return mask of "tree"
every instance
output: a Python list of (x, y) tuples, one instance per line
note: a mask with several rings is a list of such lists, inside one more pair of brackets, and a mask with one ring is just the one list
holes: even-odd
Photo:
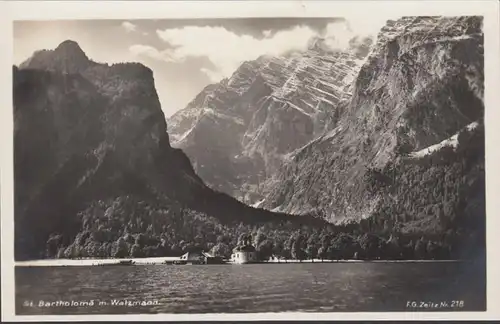
[(380, 239), (378, 243), (379, 243), (378, 248), (378, 254), (377, 259), (382, 259), (384, 260), (391, 259), (389, 251), (389, 247), (388, 243), (384, 239)]
[(273, 253), (275, 255), (280, 257), (284, 257), (284, 250), (283, 243), (281, 242), (277, 242), (273, 244), (272, 254)]
[(406, 155), (410, 153), (412, 151), (413, 147), (407, 138), (401, 137), (400, 137), (397, 142), (396, 147), (395, 145), (394, 152), (398, 155)]
[(211, 242), (207, 242), (206, 245), (206, 250), (210, 251), (215, 245), (215, 243)]
[(135, 238), (135, 245), (139, 245), (137, 246), (142, 247), (145, 245), (146, 238), (145, 240), (145, 235), (141, 233), (139, 233)]
[(62, 240), (62, 236), (60, 235), (51, 235), (47, 241), (46, 246), (46, 256), (50, 258), (56, 257), (58, 253), (60, 245)]
[(362, 255), (362, 254), (359, 242), (358, 242), (357, 238), (353, 238), (351, 250), (352, 254), (352, 258), (355, 259), (360, 259), (360, 255)]
[(65, 249), (61, 247), (62, 248), (59, 248), (58, 252), (56, 257), (59, 259), (61, 259), (65, 257), (64, 253)]
[(135, 243), (135, 239), (131, 234), (127, 233), (125, 233), (123, 237), (126, 243), (133, 244)]
[(128, 257), (129, 253), (129, 250), (128, 245), (124, 238), (122, 237), (120, 237), (115, 243), (113, 249), (113, 257), (118, 258), (123, 258)]
[(318, 257), (322, 260), (323, 260), (328, 257), (327, 249), (329, 248), (322, 246), (320, 246), (317, 253)]
[(267, 239), (262, 241), (261, 241), (256, 250), (259, 258), (261, 260), (267, 260), (272, 256), (273, 252), (273, 243), (271, 242), (272, 241)]
[(81, 246), (74, 244), (74, 241), (64, 252), (64, 256), (69, 259), (81, 258), (83, 256), (82, 253), (83, 248)]
[(380, 239), (377, 235), (369, 233), (366, 233), (359, 238), (359, 245), (361, 249), (361, 257), (365, 259), (376, 259), (379, 255), (379, 245)]
[(140, 245), (138, 244), (134, 244), (130, 249), (130, 256), (133, 257), (143, 257), (143, 251)]
[(228, 244), (229, 240), (227, 236), (223, 235), (218, 235), (216, 241), (216, 243), (223, 243)]
[(353, 257), (355, 251), (354, 250), (355, 247), (353, 238), (349, 235), (345, 233), (339, 233), (331, 242), (331, 246), (333, 247), (333, 251), (335, 251), (335, 258), (340, 259), (349, 259)]
[(402, 257), (402, 251), (401, 247), (399, 243), (399, 239), (396, 235), (391, 235), (387, 241), (386, 248), (386, 257), (390, 259), (401, 259)]
[(415, 257), (418, 259), (425, 259), (426, 255), (426, 245), (422, 237), (416, 242), (415, 247)]
[(317, 247), (313, 244), (308, 244), (308, 245), (305, 252), (307, 256), (309, 259), (313, 259), (317, 257), (318, 251)]
[(403, 247), (403, 259), (407, 260), (411, 260), (414, 259), (415, 251), (415, 246), (413, 240), (410, 241), (410, 242)]
[(183, 246), (182, 244), (181, 247), (182, 253), (193, 252), (195, 248), (195, 245), (191, 242), (184, 242)]
[(63, 254), (65, 258), (70, 259), (74, 258), (74, 251), (73, 253), (74, 247), (74, 243), (70, 245), (65, 249)]
[(295, 241), (296, 235), (297, 234), (291, 234), (286, 240), (284, 244), (284, 250), (290, 251), (289, 252), (291, 256), (291, 251), (293, 247)]
[(292, 255), (291, 250), (285, 248), (285, 249), (282, 250), (281, 256), (286, 259), (288, 259), (292, 258)]
[(251, 239), (251, 235), (247, 233), (241, 233), (238, 239), (237, 246), (245, 246), (250, 245)]
[(291, 252), (292, 258), (299, 260), (300, 260), (304, 259), (305, 254), (303, 250), (303, 243), (304, 239), (302, 235), (297, 235), (293, 241)]
[(266, 236), (263, 232), (261, 228), (260, 227), (255, 235), (254, 234), (253, 241), (253, 245), (254, 247), (258, 247), (262, 241), (263, 242), (266, 238)]
[(218, 242), (211, 250), (211, 254), (218, 257), (222, 257), (226, 258), (230, 256), (231, 252), (231, 250), (227, 244), (223, 242)]
[(106, 242), (108, 238), (108, 232), (105, 227), (105, 226), (101, 224), (98, 228), (93, 230), (90, 235), (92, 241), (94, 241), (100, 243)]
[(182, 253), (182, 251), (178, 244), (175, 244), (175, 243), (171, 245), (170, 250), (172, 255), (178, 255)]
[(328, 258), (328, 259), (333, 260), (338, 260), (339, 258), (339, 251), (332, 245), (330, 245), (327, 249), (326, 253)]
[(427, 245), (426, 246), (427, 258), (433, 259), (434, 260), (439, 258), (439, 248), (436, 243), (435, 243), (432, 241), (428, 241)]
[(90, 236), (91, 233), (88, 231), (85, 231), (78, 233), (74, 241), (75, 245), (80, 246), (84, 246), (86, 241)]
[(335, 239), (332, 240), (330, 248), (331, 253), (330, 255), (331, 259), (339, 260), (343, 258), (343, 248), (344, 248), (341, 241), (340, 240), (335, 238)]
[(85, 248), (86, 252), (87, 255), (91, 257), (97, 257), (99, 253), (99, 249), (100, 245), (96, 242), (94, 241), (90, 241)]

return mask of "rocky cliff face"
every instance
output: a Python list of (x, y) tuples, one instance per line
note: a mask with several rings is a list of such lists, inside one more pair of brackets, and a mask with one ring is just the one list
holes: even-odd
[[(165, 120), (156, 93), (152, 71), (143, 65), (133, 63), (109, 65), (90, 61), (75, 41), (66, 41), (54, 50), (37, 52), (18, 68), (14, 66), (14, 125), (16, 257), (36, 257), (44, 250), (47, 237), (53, 233), (62, 233), (67, 246), (83, 226), (77, 213), (97, 202), (131, 196), (168, 208), (174, 205), (193, 210), (198, 210), (228, 221), (282, 220), (284, 216), (252, 209), (227, 196), (210, 190), (195, 173), (186, 155), (181, 150), (170, 147)], [(127, 226), (114, 227), (112, 241), (121, 235)], [(96, 226), (103, 226), (103, 219), (94, 219)], [(105, 222), (118, 222), (110, 218)]]
[(340, 114), (337, 108), (339, 103), (350, 98), (352, 90), (351, 85), (370, 47), (371, 39), (365, 39), (361, 42), (352, 42), (352, 47), (344, 51), (329, 51), (322, 39), (315, 39), (307, 52), (291, 53), (282, 57), (263, 56), (254, 61), (246, 62), (228, 79), (205, 88), (188, 106), (168, 119), (169, 129), (174, 147), (182, 148), (193, 162), (196, 171), (204, 181), (212, 187), (232, 195), (246, 202), (255, 202), (259, 197), (260, 185), (278, 170), (288, 154), (304, 145), (323, 132), (324, 126), (336, 121), (331, 118)]
[[(404, 157), (409, 153), (418, 152), (452, 138), (469, 124), (482, 120), (484, 112), (483, 95), (484, 64), (482, 22), (480, 17), (405, 17), (396, 21), (390, 21), (380, 32), (373, 50), (355, 80), (352, 98), (341, 105), (343, 114), (330, 130), (291, 155), (291, 160), (275, 178), (268, 182), (270, 189), (262, 206), (291, 213), (316, 213), (333, 222), (349, 219), (360, 219), (389, 212), (398, 217), (405, 215), (416, 217), (415, 222), (437, 218), (434, 212), (428, 209), (436, 203), (437, 211), (450, 200), (451, 194), (443, 196), (444, 202), (435, 202), (427, 177), (434, 176), (449, 184), (438, 187), (447, 192), (455, 191), (464, 205), (472, 201), (466, 194), (473, 194), (463, 182), (476, 183), (484, 195), (484, 179), (484, 143), (479, 140), (468, 146), (473, 157), (466, 158), (458, 153), (449, 152), (445, 163), (428, 172), (425, 168), (410, 167), (414, 163)], [(374, 170), (386, 175), (388, 179), (400, 179), (390, 185), (391, 191), (369, 189)], [(391, 201), (394, 206), (403, 203), (409, 206), (393, 209), (389, 208)], [(473, 131), (481, 138), (482, 127)], [(434, 155), (442, 151), (429, 149)], [(461, 168), (466, 159), (469, 166)], [(383, 173), (390, 169), (397, 173)]]

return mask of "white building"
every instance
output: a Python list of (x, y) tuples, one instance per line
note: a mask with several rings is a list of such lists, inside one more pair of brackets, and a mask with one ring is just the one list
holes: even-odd
[(201, 251), (199, 252), (188, 252), (183, 255), (179, 258), (181, 262), (181, 263), (192, 264), (200, 264), (205, 263), (204, 260), (204, 256)]
[(252, 263), (257, 262), (257, 255), (256, 251), (254, 247), (250, 245), (248, 245), (244, 246), (236, 247), (233, 251), (232, 255), (231, 256), (231, 262), (237, 264), (241, 264)]

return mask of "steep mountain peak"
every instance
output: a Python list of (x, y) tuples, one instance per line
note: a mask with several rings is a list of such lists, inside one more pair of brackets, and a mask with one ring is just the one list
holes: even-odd
[(325, 43), (325, 38), (321, 37), (317, 36), (319, 37), (313, 37), (309, 42), (308, 46), (308, 50), (318, 51), (320, 52), (325, 50), (324, 41)]
[[(44, 243), (54, 234), (61, 238), (61, 247), (70, 245), (74, 241), (78, 246), (82, 243), (77, 233), (88, 236), (89, 230), (103, 231), (103, 220), (110, 226), (106, 230), (109, 236), (89, 244), (105, 244), (110, 247), (119, 237), (131, 233), (131, 226), (136, 227), (133, 232), (164, 236), (168, 225), (181, 224), (181, 230), (199, 221), (186, 221), (187, 213), (206, 216), (205, 224), (211, 221), (232, 225), (233, 220), (243, 221), (250, 225), (259, 222), (274, 222), (278, 224), (285, 220), (301, 224), (294, 218), (249, 207), (226, 195), (210, 190), (195, 173), (187, 156), (181, 150), (170, 147), (165, 120), (155, 88), (152, 70), (138, 63), (100, 64), (89, 60), (75, 42), (68, 41), (53, 50), (36, 52), (21, 68), (13, 68), (15, 184), (16, 258), (38, 258), (44, 249)], [(123, 217), (136, 217), (137, 213), (122, 208), (140, 208), (142, 220), (130, 226)], [(147, 233), (156, 221), (149, 217), (164, 220), (155, 232)], [(102, 207), (107, 202), (117, 202), (103, 208), (107, 214), (94, 211), (93, 206)], [(182, 240), (195, 242), (196, 234), (188, 233)], [(211, 114), (206, 119), (218, 116), (216, 112), (204, 109)], [(158, 214), (152, 210), (161, 208), (165, 211)], [(89, 254), (95, 256), (96, 249)], [(168, 220), (166, 214), (173, 216)]]
[[(325, 38), (318, 37), (311, 39), (307, 51), (295, 51), (278, 55), (263, 55), (253, 61), (245, 61), (227, 80), (207, 87), (185, 108), (173, 115), (167, 122), (173, 146), (183, 149), (193, 162), (197, 172), (206, 183), (217, 189), (235, 196), (252, 204), (257, 198), (258, 184), (273, 174), (282, 164), (284, 156), (307, 143), (323, 131), (326, 124), (335, 123), (335, 119), (327, 116), (334, 116), (340, 102), (351, 96), (352, 84), (363, 61), (362, 55), (350, 50), (332, 49), (325, 42)], [(354, 41), (351, 47), (369, 46), (369, 42)], [(250, 191), (252, 197), (244, 197)]]
[(360, 69), (353, 87), (352, 96), (336, 107), (344, 106), (337, 122), (328, 124), (328, 132), (290, 156), (290, 162), (281, 166), (279, 175), (269, 181), (269, 193), (260, 207), (296, 214), (318, 213), (334, 222), (346, 219), (360, 219), (376, 214), (381, 195), (369, 191), (366, 179), (371, 169), (384, 169), (409, 151), (419, 152), (430, 147), (441, 147), (458, 131), (467, 125), (482, 118), (485, 106), (482, 101), (484, 72), (483, 40), (480, 17), (404, 17), (398, 20), (390, 21), (382, 28), (366, 61)]
[(45, 70), (55, 71), (72, 74), (81, 72), (91, 66), (97, 64), (90, 60), (81, 48), (78, 43), (72, 40), (65, 40), (52, 50), (43, 50), (35, 52), (32, 56), (20, 65), (20, 68), (42, 69)]
[(76, 41), (70, 40), (65, 40), (57, 46), (55, 50), (56, 52), (80, 55), (82, 55), (82, 54), (86, 56), (84, 52)]

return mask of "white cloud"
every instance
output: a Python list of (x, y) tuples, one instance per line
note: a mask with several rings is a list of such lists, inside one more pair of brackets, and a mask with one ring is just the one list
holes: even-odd
[(271, 36), (272, 32), (271, 30), (265, 30), (262, 32), (265, 37), (267, 37)]
[(360, 35), (373, 35), (378, 33), (382, 27), (386, 24), (387, 20), (393, 19), (395, 20), (400, 18), (400, 16), (395, 16), (392, 14), (386, 14), (380, 15), (378, 14), (365, 17), (366, 16), (350, 16), (346, 17), (350, 28), (355, 34)]
[(128, 32), (132, 32), (136, 31), (137, 27), (136, 25), (130, 22), (126, 21), (121, 24), (121, 26)]
[(207, 57), (213, 65), (213, 69), (202, 68), (201, 72), (205, 73), (214, 83), (225, 77), (229, 77), (244, 61), (253, 60), (265, 54), (278, 56), (293, 50), (305, 50), (308, 46), (311, 39), (315, 37), (323, 37), (327, 46), (333, 49), (346, 49), (349, 45), (349, 41), (358, 36), (375, 36), (388, 19), (379, 17), (373, 18), (368, 18), (347, 17), (347, 22), (343, 21), (331, 23), (321, 32), (314, 30), (307, 26), (296, 26), (291, 29), (279, 31), (273, 34), (271, 30), (262, 31), (263, 38), (257, 38), (250, 35), (239, 35), (222, 27), (211, 27), (187, 26), (183, 27), (156, 31), (160, 39), (169, 44), (171, 48), (161, 51), (151, 46), (145, 45), (135, 45), (129, 48), (133, 54), (147, 56), (154, 59), (175, 62), (182, 62), (190, 57)]
[(129, 47), (129, 50), (133, 55), (138, 56), (142, 56), (152, 58), (158, 60), (170, 61), (172, 60), (168, 53), (165, 51), (160, 51), (157, 49), (153, 47), (148, 45), (137, 44)]
[(207, 75), (210, 80), (210, 81), (215, 83), (218, 82), (225, 77), (223, 74), (216, 71), (211, 70), (207, 68), (201, 68), (200, 70)]
[(306, 50), (309, 40), (317, 33), (310, 28), (305, 26), (297, 26), (292, 29), (278, 32), (271, 37), (259, 39), (249, 35), (238, 35), (222, 27), (207, 27), (187, 26), (182, 28), (162, 30), (157, 31), (158, 36), (164, 41), (170, 44), (173, 48), (164, 52), (174, 61), (183, 61), (189, 57), (207, 57), (215, 67), (216, 71), (203, 70), (213, 80), (217, 74), (219, 78), (230, 76), (243, 61), (255, 59), (263, 54), (276, 55), (280, 55), (291, 50)]
[(356, 37), (367, 37), (369, 36), (375, 38), (380, 30), (386, 23), (388, 19), (398, 18), (395, 17), (375, 15), (371, 17), (359, 17), (355, 16), (349, 17), (345, 17), (346, 21), (341, 21), (328, 24), (323, 33), (322, 33), (325, 38), (326, 45), (333, 49), (344, 49), (349, 47), (349, 41)]

